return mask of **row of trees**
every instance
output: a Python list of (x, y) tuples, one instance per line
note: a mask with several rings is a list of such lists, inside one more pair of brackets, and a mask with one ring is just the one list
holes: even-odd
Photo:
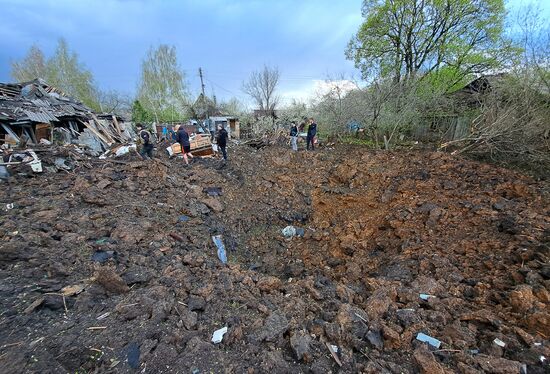
[(151, 48), (142, 63), (142, 70), (137, 95), (133, 102), (129, 95), (122, 94), (114, 90), (106, 91), (99, 89), (90, 70), (80, 61), (76, 52), (71, 51), (65, 39), (60, 39), (52, 56), (47, 59), (39, 47), (35, 45), (30, 48), (27, 54), (22, 60), (13, 62), (11, 68), (11, 75), (16, 81), (23, 82), (38, 78), (42, 78), (49, 84), (58, 88), (68, 95), (77, 99), (95, 111), (106, 112), (133, 113), (139, 121), (164, 121), (178, 119), (180, 114), (188, 104), (184, 75), (177, 63), (175, 48), (165, 45), (161, 45), (155, 49)]
[[(131, 113), (133, 120), (137, 122), (166, 122), (179, 121), (193, 117), (206, 115), (208, 111), (218, 111), (231, 115), (246, 116), (244, 105), (236, 97), (220, 104), (214, 98), (199, 97), (194, 103), (191, 99), (185, 74), (178, 63), (176, 47), (163, 44), (149, 49), (141, 65), (141, 73), (135, 97), (131, 99), (129, 95), (125, 95), (113, 90), (103, 91), (99, 89), (90, 70), (80, 61), (78, 55), (70, 50), (65, 39), (60, 39), (53, 55), (47, 59), (39, 46), (32, 46), (22, 60), (13, 62), (11, 72), (13, 78), (17, 81), (22, 82), (42, 78), (68, 95), (78, 99), (95, 111)], [(242, 89), (262, 111), (273, 112), (279, 103), (279, 98), (275, 92), (280, 76), (278, 69), (266, 66), (261, 70), (252, 72), (250, 78), (242, 84)]]
[(96, 87), (91, 73), (79, 60), (77, 54), (69, 50), (67, 43), (64, 39), (60, 39), (53, 55), (47, 59), (41, 49), (37, 46), (32, 46), (23, 60), (12, 63), (12, 74), (13, 78), (20, 82), (29, 81), (38, 78), (43, 78), (52, 85), (57, 87), (67, 94), (79, 99), (86, 105), (95, 110), (100, 110), (102, 98), (108, 95), (100, 93)]
[[(362, 80), (350, 89), (348, 80), (342, 79), (331, 82), (329, 90), (316, 95), (308, 106), (299, 102), (292, 102), (282, 108), (277, 90), (281, 74), (276, 67), (266, 66), (250, 75), (241, 88), (251, 99), (258, 110), (254, 115), (247, 113), (237, 98), (223, 104), (201, 95), (192, 103), (183, 71), (179, 67), (174, 47), (163, 45), (150, 49), (144, 59), (136, 97), (131, 107), (134, 121), (155, 122), (171, 121), (204, 115), (211, 107), (239, 117), (255, 131), (260, 132), (311, 116), (317, 117), (322, 132), (338, 136), (344, 135), (351, 123), (364, 127), (364, 133), (378, 147), (390, 148), (403, 138), (411, 137), (426, 125), (426, 115), (444, 111), (456, 116), (456, 103), (451, 94), (478, 76), (506, 72), (500, 93), (487, 98), (470, 113), (468, 135), (444, 146), (460, 152), (473, 152), (499, 159), (507, 158), (530, 163), (550, 160), (549, 144), (550, 34), (547, 24), (535, 8), (528, 8), (520, 13), (514, 25), (506, 27), (507, 14), (503, 0), (364, 0), (362, 7), (364, 21), (344, 52), (361, 72)], [(96, 87), (91, 74), (61, 39), (53, 56), (47, 60), (37, 47), (33, 47), (25, 59), (13, 64), (13, 76), (20, 81), (40, 76), (92, 107), (105, 110), (106, 102), (123, 102), (115, 92), (102, 93)]]

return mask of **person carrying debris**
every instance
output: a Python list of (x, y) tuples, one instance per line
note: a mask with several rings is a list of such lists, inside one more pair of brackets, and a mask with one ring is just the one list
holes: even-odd
[(223, 156), (224, 160), (227, 160), (227, 154), (226, 150), (228, 135), (227, 131), (225, 130), (221, 124), (219, 126), (218, 124), (217, 144), (221, 151)]
[(183, 126), (178, 126), (176, 136), (176, 141), (180, 144), (182, 152), (183, 157), (186, 164), (186, 165), (190, 165), (189, 164), (188, 156), (192, 158), (194, 157), (191, 153), (191, 148), (190, 143), (189, 136), (187, 132)]
[(290, 133), (291, 141), (291, 146), (293, 151), (298, 151), (297, 142), (298, 133), (298, 129), (296, 123), (293, 121), (291, 125)]
[(148, 130), (144, 129), (142, 125), (137, 125), (138, 135), (138, 141), (142, 143), (142, 146), (140, 152), (140, 156), (144, 159), (153, 159), (153, 152), (154, 146), (151, 140), (151, 135)]
[(310, 123), (308, 127), (306, 140), (307, 146), (306, 145), (307, 150), (309, 150), (310, 142), (311, 144), (311, 149), (313, 152), (314, 148), (314, 141), (317, 131), (317, 125), (312, 117), (311, 119), (310, 117), (309, 123)]

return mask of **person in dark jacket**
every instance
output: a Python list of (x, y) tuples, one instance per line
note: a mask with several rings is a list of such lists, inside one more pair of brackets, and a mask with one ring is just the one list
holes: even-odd
[(308, 127), (306, 141), (307, 145), (306, 147), (309, 151), (309, 147), (311, 143), (311, 150), (314, 150), (314, 142), (317, 131), (317, 125), (312, 117), (309, 122), (310, 122), (309, 126)]
[(298, 129), (296, 123), (294, 122), (292, 122), (290, 132), (291, 142), (291, 146), (293, 151), (298, 151), (297, 142), (298, 133)]
[(182, 152), (183, 157), (186, 164), (186, 165), (190, 165), (189, 164), (188, 156), (192, 158), (195, 157), (191, 154), (191, 150), (189, 136), (187, 132), (183, 126), (179, 126), (177, 130), (176, 137), (176, 141), (180, 144)]
[(223, 156), (224, 160), (227, 160), (227, 153), (226, 149), (227, 145), (228, 135), (227, 131), (224, 129), (222, 125), (218, 125), (217, 144), (221, 151)]
[(137, 126), (139, 140), (142, 145), (140, 152), (140, 156), (144, 159), (152, 159), (153, 157), (154, 144), (152, 142), (151, 135), (149, 131), (145, 129), (140, 125)]

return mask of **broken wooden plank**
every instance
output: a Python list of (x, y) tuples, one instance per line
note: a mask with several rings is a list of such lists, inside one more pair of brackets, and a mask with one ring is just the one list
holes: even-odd
[(95, 122), (98, 129), (105, 137), (113, 143), (117, 141), (116, 140), (113, 135), (100, 121), (96, 116), (92, 114), (92, 117)]
[(117, 119), (115, 115), (112, 116), (113, 121), (113, 125), (114, 124), (117, 131), (120, 137), (121, 136), (122, 138), (122, 132)]
[(91, 326), (93, 327), (88, 327), (87, 330), (102, 330), (107, 328), (107, 326)]

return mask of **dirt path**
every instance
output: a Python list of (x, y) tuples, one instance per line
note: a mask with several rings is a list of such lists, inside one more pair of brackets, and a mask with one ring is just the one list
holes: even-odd
[[(541, 185), (517, 173), (438, 153), (417, 152), (375, 153), (356, 147), (295, 154), (273, 146), (258, 151), (243, 146), (232, 149), (227, 166), (215, 160), (200, 160), (187, 169), (177, 160), (150, 163), (129, 159), (122, 163), (93, 162), (69, 172), (15, 177), (10, 199), (2, 194), (1, 203), (14, 202), (14, 208), (0, 212), (0, 365), (2, 372), (79, 373), (139, 372), (152, 373), (295, 373), (299, 372), (436, 373), (518, 373), (523, 365), (529, 374), (548, 371), (550, 326), (550, 205)], [(227, 251), (228, 265), (221, 264), (210, 236), (222, 235)], [(304, 229), (304, 237), (284, 238), (280, 230), (289, 224)], [(439, 350), (415, 340), (420, 332), (442, 341)], [(213, 331), (228, 326), (228, 331), (220, 344), (210, 343)], [(222, 196), (208, 196), (207, 188), (221, 187)], [(334, 357), (327, 346), (338, 347)]]

